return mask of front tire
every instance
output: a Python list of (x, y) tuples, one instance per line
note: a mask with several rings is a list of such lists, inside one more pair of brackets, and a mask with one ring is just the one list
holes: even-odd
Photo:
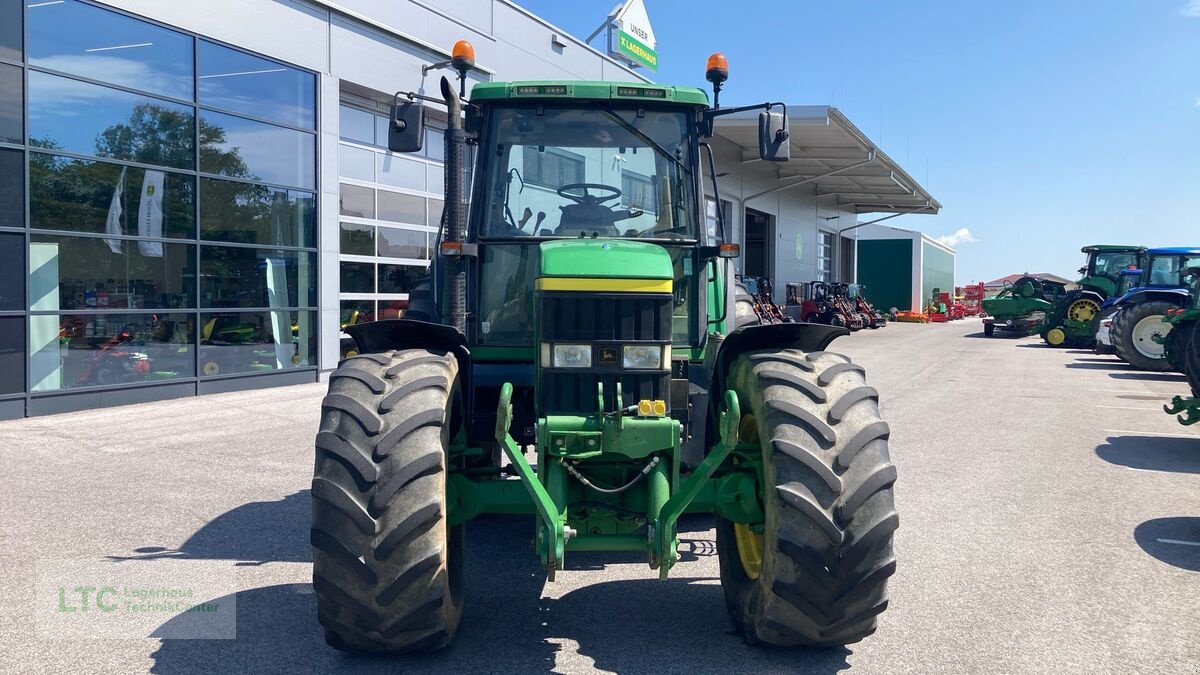
[(312, 491), (313, 582), (319, 618), (329, 645), (342, 650), (365, 652), (428, 652), (446, 646), (455, 635), (462, 609), (463, 527), (447, 528), (446, 461), (457, 397), (457, 359), (446, 352), (412, 349), (347, 358), (330, 377), (329, 394), (323, 399)]
[(748, 641), (783, 646), (829, 647), (856, 642), (875, 632), (877, 617), (888, 605), (886, 581), (896, 570), (891, 541), (898, 522), (891, 488), (897, 476), (887, 449), (888, 427), (879, 417), (876, 391), (866, 385), (862, 368), (834, 353), (787, 350), (779, 352), (755, 352), (737, 357), (729, 378), (742, 404), (742, 441), (760, 443), (764, 462), (763, 533), (757, 536), (746, 526), (718, 518), (717, 544), (724, 595), (735, 625)]
[(1152, 340), (1152, 334), (1167, 335), (1171, 325), (1161, 321), (1166, 315), (1167, 310), (1176, 307), (1172, 303), (1161, 301), (1154, 301), (1135, 304), (1125, 308), (1114, 316), (1111, 328), (1111, 340), (1119, 358), (1132, 366), (1141, 370), (1157, 372), (1166, 372), (1172, 368), (1165, 356), (1164, 346)]

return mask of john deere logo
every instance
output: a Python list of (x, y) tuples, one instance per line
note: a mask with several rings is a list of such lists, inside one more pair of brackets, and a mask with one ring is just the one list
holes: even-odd
[(613, 348), (601, 348), (599, 351), (599, 363), (603, 366), (615, 366), (617, 363), (617, 351)]
[(146, 192), (148, 196), (152, 196), (154, 194), (155, 190), (155, 186), (153, 185), (148, 185), (147, 188)]

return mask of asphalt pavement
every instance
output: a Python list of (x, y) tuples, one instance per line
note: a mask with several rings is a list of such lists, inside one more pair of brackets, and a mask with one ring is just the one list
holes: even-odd
[[(833, 346), (866, 367), (892, 431), (891, 452), (900, 474), (895, 493), (901, 520), (895, 546), (899, 567), (890, 584), (891, 601), (875, 635), (841, 650), (784, 650), (747, 646), (732, 632), (724, 610), (710, 519), (692, 516), (681, 523), (681, 562), (665, 582), (632, 555), (572, 554), (555, 582), (547, 583), (528, 546), (532, 521), (507, 517), (482, 518), (469, 524), (466, 609), (455, 645), (420, 658), (355, 658), (327, 648), (316, 621), (307, 530), (314, 436), (324, 384), (208, 396), (0, 423), (0, 672), (429, 672), (826, 673), (1200, 672), (1200, 427), (1183, 427), (1161, 411), (1161, 403), (1188, 389), (1181, 375), (1138, 373), (1111, 357), (1045, 347), (1035, 338), (985, 338), (977, 319), (942, 325), (895, 324), (842, 338)], [(103, 566), (104, 573), (134, 579), (144, 570), (164, 571), (236, 605), (236, 639), (182, 639), (187, 613), (165, 614), (156, 638), (67, 639), (53, 636), (36, 580), (49, 560)]]

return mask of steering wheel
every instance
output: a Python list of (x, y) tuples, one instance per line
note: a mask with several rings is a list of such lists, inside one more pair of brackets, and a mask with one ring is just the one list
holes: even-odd
[[(603, 184), (591, 183), (575, 183), (561, 186), (556, 192), (560, 196), (582, 205), (599, 205), (622, 196), (622, 191), (615, 187)], [(608, 192), (608, 197), (592, 196), (589, 191), (593, 189)], [(569, 190), (583, 189), (583, 195), (570, 194)]]

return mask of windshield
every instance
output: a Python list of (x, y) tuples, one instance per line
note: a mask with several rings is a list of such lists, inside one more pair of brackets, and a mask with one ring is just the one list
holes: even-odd
[(490, 157), (485, 178), (487, 199), (480, 235), (494, 238), (595, 236), (682, 240), (698, 239), (694, 215), (688, 114), (676, 112), (612, 108), (602, 101), (571, 108), (538, 107), (498, 108), (494, 110), (483, 156)]
[(1200, 255), (1190, 256), (1171, 255), (1169, 256), (1153, 256), (1150, 262), (1148, 283), (1152, 285), (1187, 285), (1183, 272), (1192, 267), (1200, 266)]
[(1137, 266), (1137, 254), (1133, 252), (1097, 252), (1094, 258), (1091, 271), (1091, 276), (1101, 276), (1116, 279), (1122, 269), (1133, 268)]

